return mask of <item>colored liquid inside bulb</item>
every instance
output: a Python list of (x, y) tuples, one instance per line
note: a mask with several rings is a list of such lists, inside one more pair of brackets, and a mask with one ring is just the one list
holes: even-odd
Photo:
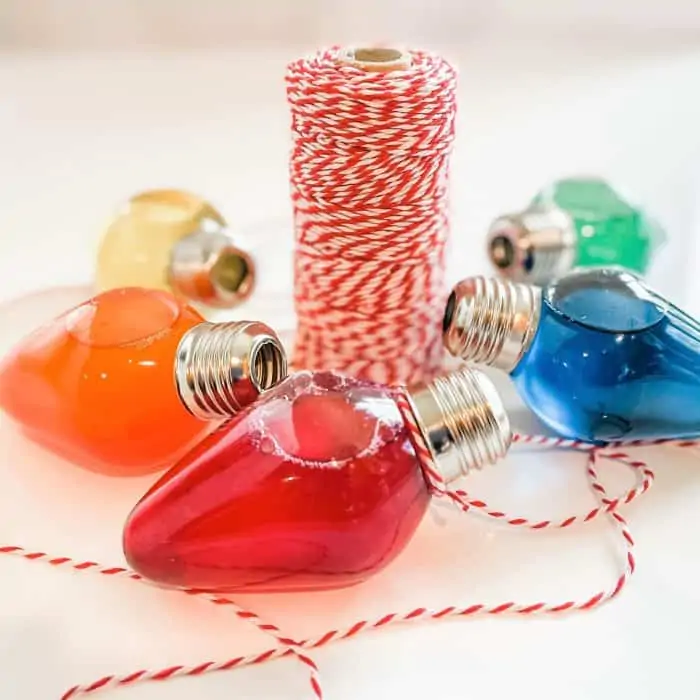
[(136, 286), (171, 291), (168, 275), (172, 249), (182, 239), (206, 226), (213, 230), (223, 230), (226, 224), (221, 214), (205, 200), (193, 194), (179, 190), (154, 190), (140, 193), (130, 199), (121, 212), (115, 217), (102, 237), (98, 251), (96, 267), (96, 286), (101, 291), (117, 288)]
[(616, 268), (573, 272), (545, 290), (538, 329), (529, 350), (512, 373), (517, 387), (526, 402), (543, 421), (562, 436), (602, 443), (619, 440), (661, 438), (687, 438), (700, 436), (700, 324), (657, 295), (635, 276)]
[(576, 232), (576, 266), (590, 266), (619, 265), (631, 270), (642, 273), (648, 269), (652, 256), (664, 241), (665, 235), (658, 225), (644, 212), (628, 203), (606, 182), (598, 178), (571, 178), (558, 181), (538, 194), (533, 201), (534, 206), (557, 207), (568, 213), (573, 221)]
[(429, 491), (390, 389), (334, 374), (303, 372), (290, 377), (250, 408), (196, 446), (143, 497), (128, 519), (124, 532), (124, 550), (129, 564), (146, 577), (164, 585), (193, 587), (219, 591), (285, 591), (335, 588), (360, 583), (392, 561), (409, 541), (429, 505)]
[(196, 311), (178, 302), (170, 293), (138, 288), (110, 290), (65, 313), (32, 333), (7, 356), (0, 367), (0, 407), (16, 421), (28, 437), (66, 459), (94, 471), (116, 475), (136, 475), (160, 470), (172, 465), (193, 442), (205, 435), (210, 428), (187, 413), (180, 403), (173, 382), (173, 363), (178, 342), (185, 332), (204, 320)]

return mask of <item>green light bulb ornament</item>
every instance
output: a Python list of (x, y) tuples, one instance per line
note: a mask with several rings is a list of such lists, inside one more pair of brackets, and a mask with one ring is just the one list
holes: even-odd
[(606, 181), (595, 177), (579, 177), (558, 180), (539, 192), (523, 211), (498, 217), (491, 225), (488, 237), (488, 255), (500, 275), (515, 281), (538, 285), (544, 285), (575, 267), (604, 266), (616, 265), (641, 274), (646, 273), (652, 258), (666, 240), (666, 235), (659, 225), (643, 211), (624, 200)]

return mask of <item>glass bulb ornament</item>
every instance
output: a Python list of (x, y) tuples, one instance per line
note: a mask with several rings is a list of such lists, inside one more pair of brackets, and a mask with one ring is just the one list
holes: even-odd
[(524, 211), (501, 216), (492, 223), (487, 240), (488, 255), (497, 272), (512, 281), (544, 285), (575, 267), (617, 265), (642, 274), (646, 272), (654, 255), (665, 241), (665, 234), (655, 221), (638, 208), (628, 203), (603, 179), (592, 177), (560, 179), (538, 193)]
[(545, 424), (564, 437), (597, 443), (637, 439), (694, 438), (700, 435), (700, 324), (650, 288), (640, 277), (621, 268), (582, 268), (573, 271), (545, 288), (480, 277), (468, 278), (457, 284), (449, 297), (444, 318), (444, 343), (451, 354), (465, 360), (494, 366), (509, 372), (523, 400)]
[(329, 372), (300, 372), (290, 376), (245, 411), (202, 441), (150, 489), (133, 510), (124, 527), (123, 544), (128, 564), (145, 577), (161, 585), (193, 587), (215, 591), (288, 591), (328, 589), (358, 584), (385, 567), (403, 550), (424, 516), (431, 497), (427, 480), (416, 455), (415, 438), (431, 451), (435, 467), (448, 482), (503, 457), (511, 444), (509, 421), (496, 391), (487, 376), (475, 370), (461, 369), (407, 393), (421, 434), (409, 429), (396, 402), (401, 390)]
[[(71, 462), (100, 473), (124, 476), (148, 473), (169, 467), (189, 448), (213, 428), (205, 422), (228, 416), (255, 400), (260, 393), (286, 376), (286, 361), (283, 348), (273, 331), (262, 324), (251, 322), (212, 324), (204, 322), (199, 313), (166, 291), (138, 288), (126, 288), (107, 291), (73, 308), (35, 330), (7, 354), (0, 365), (0, 406), (30, 439)], [(191, 357), (197, 358), (194, 371), (190, 366)], [(210, 386), (212, 374), (216, 376), (216, 385)]]
[(171, 291), (192, 303), (210, 308), (230, 308), (238, 305), (249, 297), (255, 286), (255, 264), (251, 255), (231, 236), (223, 216), (208, 202), (193, 194), (181, 190), (165, 189), (146, 191), (135, 195), (120, 210), (102, 237), (97, 255), (96, 284), (98, 291), (131, 286), (138, 286)]

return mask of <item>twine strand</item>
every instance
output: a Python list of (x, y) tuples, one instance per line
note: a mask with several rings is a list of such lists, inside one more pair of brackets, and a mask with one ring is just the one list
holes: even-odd
[[(349, 626), (331, 630), (312, 638), (296, 641), (284, 633), (279, 627), (237, 604), (230, 598), (192, 589), (180, 589), (181, 593), (202, 598), (213, 604), (228, 608), (239, 618), (251, 623), (275, 639), (278, 645), (260, 653), (237, 656), (221, 660), (210, 660), (193, 665), (176, 665), (154, 670), (142, 669), (124, 675), (110, 674), (89, 683), (72, 686), (60, 698), (66, 700), (111, 689), (124, 688), (147, 682), (160, 682), (260, 664), (276, 659), (291, 656), (300, 661), (309, 673), (310, 695), (317, 700), (324, 698), (318, 667), (306, 651), (394, 624), (404, 624), (455, 617), (515, 615), (521, 617), (536, 615), (559, 615), (591, 610), (617, 597), (629, 581), (635, 570), (634, 541), (625, 518), (620, 513), (618, 509), (644, 494), (653, 484), (654, 472), (644, 461), (630, 457), (622, 448), (664, 444), (686, 447), (697, 446), (697, 441), (636, 441), (629, 445), (614, 444), (605, 449), (566, 439), (518, 434), (514, 436), (514, 442), (524, 446), (532, 445), (547, 449), (574, 449), (587, 455), (586, 472), (589, 484), (598, 506), (587, 513), (561, 519), (535, 520), (512, 516), (490, 507), (485, 501), (474, 499), (462, 490), (451, 491), (437, 484), (432, 486), (437, 497), (447, 497), (464, 511), (476, 511), (511, 527), (525, 527), (535, 531), (551, 528), (563, 529), (583, 525), (600, 516), (607, 515), (619, 534), (622, 545), (622, 570), (610, 586), (578, 600), (571, 599), (550, 603), (543, 601), (524, 603), (508, 601), (497, 604), (476, 603), (439, 608), (419, 607), (404, 612), (392, 612), (373, 619), (360, 620)], [(40, 551), (31, 551), (16, 545), (0, 546), (0, 554), (18, 556), (28, 561), (39, 562), (78, 573), (91, 573), (104, 578), (122, 578), (148, 585), (152, 585), (135, 572), (120, 566), (110, 567), (91, 561), (78, 561), (66, 556), (53, 556)], [(615, 497), (609, 496), (599, 477), (597, 465), (602, 458), (627, 465), (633, 472), (637, 481), (634, 487)]]

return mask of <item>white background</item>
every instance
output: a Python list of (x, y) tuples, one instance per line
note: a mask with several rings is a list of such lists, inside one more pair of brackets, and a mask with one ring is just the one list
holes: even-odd
[(13, 47), (57, 48), (88, 47), (98, 49), (150, 46), (180, 48), (285, 42), (310, 42), (373, 40), (398, 38), (408, 42), (450, 42), (459, 44), (490, 32), (540, 33), (544, 31), (560, 35), (600, 34), (619, 37), (634, 35), (656, 40), (660, 37), (697, 39), (700, 28), (700, 5), (694, 0), (451, 0), (358, 0), (349, 3), (336, 0), (266, 0), (258, 2), (238, 0), (34, 0), (4, 0), (0, 5), (0, 41)]
[[(402, 3), (405, 13), (380, 3), (257, 3), (176, 3), (113, 3), (41, 2), (3, 2), (0, 25), (6, 51), (0, 58), (0, 296), (3, 300), (44, 287), (89, 283), (98, 236), (117, 202), (142, 188), (172, 186), (200, 191), (221, 207), (235, 229), (248, 232), (266, 253), (260, 290), (245, 312), (284, 329), (291, 327), (289, 202), (286, 177), (288, 125), (282, 78), (285, 63), (313, 46), (370, 34), (416, 43), (425, 20), (425, 43), (453, 59), (461, 68), (459, 136), (454, 159), (454, 246), (449, 279), (487, 270), (483, 249), (484, 228), (495, 214), (521, 205), (548, 179), (576, 171), (609, 176), (666, 223), (671, 240), (650, 277), (671, 297), (700, 312), (699, 254), (700, 48), (693, 44), (700, 11), (695, 3), (569, 2), (471, 3)], [(396, 628), (314, 652), (329, 699), (400, 697), (601, 700), (616, 698), (697, 698), (700, 681), (694, 635), (700, 623), (697, 548), (700, 527), (698, 453), (656, 449), (642, 452), (658, 467), (658, 484), (628, 512), (638, 545), (639, 572), (620, 599), (597, 612), (556, 620), (485, 619)], [(109, 674), (231, 657), (266, 649), (270, 642), (222, 609), (123, 581), (106, 581), (8, 557), (0, 560), (0, 697), (13, 700), (57, 698), (67, 687)], [(407, 551), (383, 575), (353, 590), (311, 595), (236, 597), (299, 638), (387, 612), (455, 604), (552, 601), (586, 597), (614, 583), (619, 565), (616, 541), (605, 523), (553, 534), (515, 531), (441, 508), (428, 518)], [(5, 422), (0, 422), (0, 542), (120, 565), (120, 529), (126, 513), (153, 478), (118, 481), (83, 473), (24, 442)], [(513, 454), (507, 462), (471, 479), (470, 490), (503, 509), (538, 519), (562, 517), (592, 508), (580, 456)], [(309, 698), (304, 670), (289, 659), (257, 668), (117, 691), (126, 698)], [(2, 349), (41, 317), (61, 310), (76, 294), (55, 293), (0, 309)], [(517, 428), (535, 428), (501, 377)], [(631, 483), (623, 468), (604, 467), (613, 488)], [(465, 29), (459, 40), (440, 31), (460, 20)]]

